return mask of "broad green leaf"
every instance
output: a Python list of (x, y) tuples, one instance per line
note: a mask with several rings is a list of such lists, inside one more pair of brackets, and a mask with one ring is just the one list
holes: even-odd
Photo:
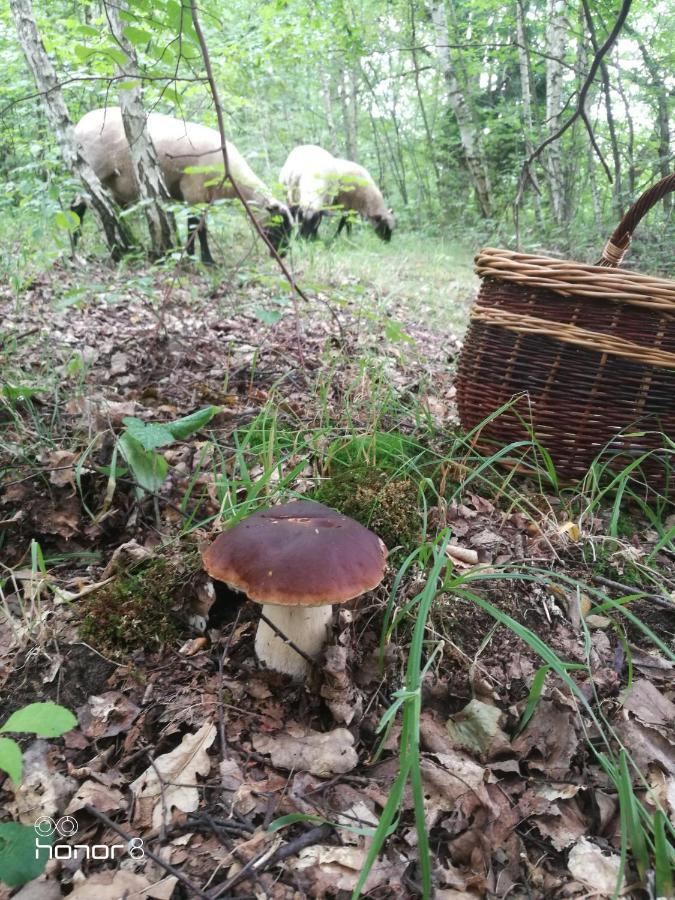
[(113, 59), (119, 66), (123, 66), (127, 64), (128, 60), (127, 55), (121, 50), (115, 47), (106, 47), (104, 51), (107, 55)]
[(0, 880), (10, 887), (19, 886), (38, 877), (44, 869), (49, 856), (49, 848), (52, 842), (52, 837), (38, 837), (33, 827), (13, 822), (8, 822), (0, 825)]
[(42, 737), (58, 737), (77, 725), (77, 720), (70, 710), (50, 700), (45, 703), (30, 703), (12, 714), (2, 727), (0, 731), (16, 731), (28, 734), (36, 734)]
[(67, 210), (63, 211), (56, 212), (55, 219), (56, 225), (61, 229), (67, 231), (73, 231), (80, 225), (80, 218), (76, 213), (71, 210)]
[(182, 439), (199, 430), (205, 426), (221, 409), (216, 406), (208, 406), (191, 414), (164, 425), (170, 432), (174, 439)]
[(128, 25), (123, 28), (123, 35), (135, 46), (146, 44), (150, 41), (152, 36), (149, 32), (132, 25)]
[(0, 769), (4, 770), (11, 778), (15, 785), (19, 785), (21, 781), (22, 771), (22, 755), (20, 747), (13, 739), (0, 737)]
[(5, 397), (12, 402), (28, 399), (44, 390), (41, 388), (33, 387), (25, 385), (15, 385), (5, 384), (2, 389), (2, 391)]
[(145, 450), (149, 450), (170, 444), (176, 439), (174, 435), (167, 426), (161, 423), (147, 423), (135, 417), (125, 417), (122, 422), (126, 427), (128, 432)]
[(132, 470), (135, 479), (139, 486), (151, 492), (156, 492), (163, 484), (168, 472), (168, 464), (165, 458), (151, 450), (147, 451), (131, 434), (125, 432), (118, 439), (118, 445), (122, 454)]
[(281, 311), (267, 310), (263, 308), (259, 308), (253, 311), (256, 317), (265, 324), (270, 325), (274, 325), (281, 319), (282, 315)]

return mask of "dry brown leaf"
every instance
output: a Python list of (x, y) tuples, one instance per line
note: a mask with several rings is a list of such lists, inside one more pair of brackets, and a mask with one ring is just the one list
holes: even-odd
[(115, 871), (105, 871), (91, 875), (78, 885), (69, 895), (70, 900), (122, 900), (145, 900), (149, 896), (148, 892), (151, 882), (142, 875), (138, 875), (126, 869), (119, 869)]
[(554, 779), (564, 779), (569, 771), (571, 760), (575, 753), (578, 745), (578, 737), (575, 726), (575, 717), (571, 710), (559, 707), (553, 701), (543, 700), (538, 703), (536, 711), (523, 732), (512, 741), (512, 748), (516, 754), (526, 759), (530, 767), (541, 771)]
[(358, 756), (353, 746), (354, 740), (352, 735), (346, 728), (339, 728), (327, 733), (322, 733), (297, 726), (290, 726), (286, 731), (268, 735), (260, 734), (253, 736), (253, 746), (258, 752), (270, 755), (273, 765), (284, 769), (306, 771), (318, 776), (325, 777), (350, 771), (358, 765)]
[(171, 812), (174, 807), (184, 812), (194, 812), (199, 806), (199, 794), (195, 779), (199, 775), (206, 776), (212, 766), (207, 751), (216, 738), (216, 726), (206, 722), (195, 734), (185, 734), (180, 745), (170, 752), (156, 758), (153, 764), (129, 786), (137, 799), (134, 821), (136, 825), (158, 828), (170, 822)]
[(127, 809), (127, 804), (121, 792), (116, 788), (104, 785), (90, 779), (84, 782), (73, 797), (65, 810), (65, 814), (72, 814), (88, 805), (104, 813), (117, 810), (123, 810)]
[[(575, 879), (602, 896), (611, 897), (615, 891), (620, 867), (620, 856), (616, 854), (607, 855), (603, 854), (599, 847), (584, 838), (576, 843), (569, 852), (568, 863), (568, 869)], [(622, 893), (625, 888), (625, 880), (621, 887)]]
[(94, 740), (115, 736), (128, 731), (134, 721), (140, 713), (140, 709), (119, 691), (108, 691), (98, 696), (91, 695), (85, 704), (76, 711), (82, 732), (88, 737)]
[(643, 724), (655, 728), (663, 733), (661, 726), (672, 728), (675, 721), (675, 704), (666, 697), (649, 681), (645, 679), (636, 679), (627, 692), (623, 704), (623, 709), (634, 714)]
[(325, 699), (333, 717), (336, 722), (348, 725), (355, 719), (360, 719), (363, 709), (363, 697), (356, 689), (350, 677), (348, 666), (348, 649), (343, 646), (328, 646), (325, 652), (325, 664), (324, 668), (325, 680), (321, 687), (321, 695)]
[(446, 727), (453, 746), (484, 756), (488, 756), (510, 750), (510, 741), (499, 725), (502, 715), (501, 709), (473, 698), (461, 711), (447, 719)]
[(77, 786), (76, 780), (59, 773), (52, 762), (50, 745), (45, 740), (35, 740), (22, 755), (24, 768), (22, 783), (14, 790), (14, 799), (6, 803), (6, 809), (15, 819), (25, 824), (33, 825), (36, 819), (42, 816), (52, 817), (63, 810)]
[[(301, 886), (311, 897), (322, 897), (333, 896), (339, 891), (353, 892), (365, 863), (367, 852), (365, 848), (313, 845), (302, 850), (288, 865), (295, 873)], [(363, 894), (367, 894), (379, 887), (386, 885), (390, 896), (395, 896), (401, 887), (401, 878), (405, 865), (404, 859), (394, 862), (380, 857), (375, 862), (363, 888)]]

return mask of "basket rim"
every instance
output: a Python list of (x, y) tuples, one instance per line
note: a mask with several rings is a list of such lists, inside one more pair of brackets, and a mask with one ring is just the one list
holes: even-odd
[(481, 279), (492, 279), (555, 292), (565, 296), (578, 296), (640, 306), (675, 313), (675, 281), (615, 268), (491, 247), (486, 247), (479, 251), (475, 258), (475, 272)]

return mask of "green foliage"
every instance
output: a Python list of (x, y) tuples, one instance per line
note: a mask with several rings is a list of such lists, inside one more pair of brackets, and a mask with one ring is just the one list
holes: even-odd
[(39, 876), (44, 869), (49, 857), (49, 844), (53, 841), (51, 837), (40, 838), (41, 849), (36, 847), (36, 833), (33, 827), (14, 822), (0, 823), (0, 880), (10, 887), (19, 886)]
[[(69, 710), (53, 702), (37, 702), (26, 706), (14, 712), (0, 728), (0, 733), (23, 733), (32, 734), (42, 737), (57, 737), (77, 726), (77, 719)], [(0, 768), (8, 773), (16, 785), (20, 784), (22, 775), (22, 760), (20, 746), (11, 738), (0, 738)]]
[(165, 446), (183, 439), (207, 425), (218, 411), (218, 407), (210, 406), (196, 412), (168, 423), (148, 423), (134, 417), (127, 417), (122, 420), (127, 429), (118, 438), (117, 445), (122, 455), (128, 464), (139, 487), (153, 493), (160, 489), (168, 473), (168, 461), (160, 454), (155, 452), (156, 448)]

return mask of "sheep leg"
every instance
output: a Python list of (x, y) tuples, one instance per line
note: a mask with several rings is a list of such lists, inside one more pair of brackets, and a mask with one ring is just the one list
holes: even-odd
[(79, 223), (72, 233), (72, 243), (73, 251), (76, 247), (82, 233), (82, 223), (87, 207), (86, 203), (81, 196), (77, 195), (71, 203), (70, 210), (76, 214), (79, 218)]
[(342, 215), (339, 222), (335, 236), (336, 240), (345, 228), (349, 237), (351, 234), (351, 223), (350, 219), (348, 215)]
[(215, 265), (215, 261), (212, 258), (208, 244), (207, 234), (205, 221), (200, 216), (194, 215), (189, 215), (187, 224), (188, 226), (188, 238), (186, 246), (187, 253), (192, 257), (194, 255), (195, 239), (195, 235), (199, 237), (201, 260), (204, 265)]

